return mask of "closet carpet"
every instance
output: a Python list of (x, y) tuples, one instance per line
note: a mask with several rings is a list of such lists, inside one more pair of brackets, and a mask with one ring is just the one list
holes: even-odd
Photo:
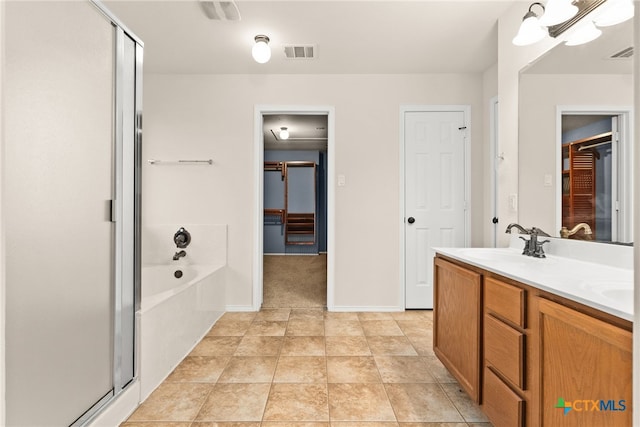
[(326, 308), (327, 279), (326, 275), (327, 269), (327, 261), (326, 254), (301, 256), (289, 255), (264, 255), (263, 274), (263, 308)]

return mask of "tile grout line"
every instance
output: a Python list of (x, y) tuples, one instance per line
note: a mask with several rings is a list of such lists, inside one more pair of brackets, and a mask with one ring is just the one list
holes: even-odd
[(325, 380), (325, 384), (327, 403), (327, 414), (328, 418), (327, 422), (330, 427), (332, 419), (331, 414), (331, 409), (329, 393), (330, 393), (329, 386), (329, 379), (328, 356), (327, 350), (326, 329), (326, 319), (323, 312), (323, 325), (324, 341), (324, 345), (325, 349), (324, 354), (325, 369), (326, 375)]
[[(380, 377), (383, 388), (384, 391), (390, 406), (393, 412), (396, 424), (400, 425), (400, 422), (398, 418), (398, 414), (392, 402), (388, 392), (386, 384), (385, 384), (377, 362), (372, 351), (372, 356)], [(394, 321), (398, 327), (397, 323), (394, 318)]]

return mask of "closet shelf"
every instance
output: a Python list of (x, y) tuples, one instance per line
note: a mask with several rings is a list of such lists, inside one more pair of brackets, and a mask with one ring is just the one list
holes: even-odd
[[(291, 245), (313, 245), (315, 242), (315, 213), (287, 213), (286, 230), (286, 236), (287, 234), (286, 244)], [(296, 238), (290, 240), (289, 236), (296, 236), (301, 237), (308, 236), (312, 239), (303, 239), (299, 240)]]
[[(283, 209), (264, 209), (264, 222), (272, 224), (284, 224), (285, 220), (286, 211)], [(273, 219), (273, 221), (268, 221), (268, 219)]]

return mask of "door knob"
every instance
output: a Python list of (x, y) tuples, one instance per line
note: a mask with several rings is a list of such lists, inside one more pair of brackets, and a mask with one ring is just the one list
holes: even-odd
[(409, 224), (413, 224), (415, 222), (415, 218), (413, 217), (409, 217), (407, 220), (407, 221)]

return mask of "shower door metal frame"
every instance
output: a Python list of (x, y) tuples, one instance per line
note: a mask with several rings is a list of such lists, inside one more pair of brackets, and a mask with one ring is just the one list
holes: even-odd
[[(111, 216), (115, 224), (114, 239), (114, 276), (113, 375), (113, 388), (74, 422), (70, 426), (76, 427), (88, 424), (101, 410), (118, 396), (137, 376), (137, 355), (135, 351), (137, 335), (135, 313), (140, 308), (141, 288), (141, 175), (143, 46), (143, 42), (114, 16), (99, 0), (89, 0), (114, 26), (115, 35), (114, 124), (114, 191)], [(125, 75), (125, 44), (128, 40), (134, 43), (133, 74), (133, 82), (127, 81), (128, 75)], [(133, 98), (133, 116), (129, 122), (125, 117), (124, 103), (128, 96)], [(133, 182), (124, 180), (125, 168), (132, 165)], [(131, 322), (123, 326), (122, 319), (125, 310), (129, 310)], [(132, 258), (123, 256), (125, 244), (131, 245)], [(129, 373), (123, 372), (123, 360), (128, 360), (131, 364)], [(133, 83), (132, 93), (126, 93), (128, 83)], [(126, 294), (130, 292), (131, 304), (126, 304)], [(125, 335), (122, 330), (127, 327), (133, 328)], [(133, 217), (125, 216), (123, 212), (133, 212)], [(127, 230), (133, 230), (133, 236), (127, 234)], [(127, 186), (132, 193), (128, 195)]]

